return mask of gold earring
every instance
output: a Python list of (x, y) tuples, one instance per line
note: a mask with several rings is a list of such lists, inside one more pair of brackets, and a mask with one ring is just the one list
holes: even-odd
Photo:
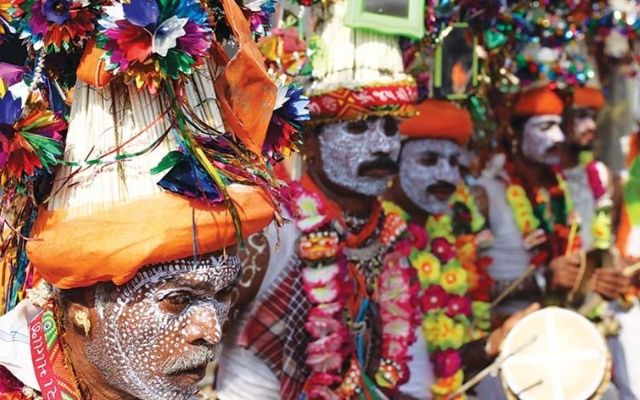
[(88, 337), (91, 327), (91, 323), (89, 318), (89, 314), (85, 311), (81, 310), (80, 311), (76, 311), (74, 314), (74, 318), (75, 324), (79, 327), (83, 328), (86, 337), (87, 335)]

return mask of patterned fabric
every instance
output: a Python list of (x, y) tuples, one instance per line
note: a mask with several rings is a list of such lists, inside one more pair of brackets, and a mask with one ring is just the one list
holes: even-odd
[(36, 374), (43, 398), (54, 400), (81, 400), (81, 395), (76, 385), (74, 376), (65, 364), (65, 356), (63, 346), (53, 311), (47, 307), (30, 323), (31, 341), (31, 355)]
[(254, 310), (239, 341), (240, 345), (249, 349), (267, 365), (276, 375), (280, 381), (281, 400), (291, 400), (296, 399), (301, 390), (308, 372), (303, 356), (308, 342), (308, 337), (304, 329), (304, 324), (311, 305), (304, 293), (302, 286), (300, 261), (297, 255), (292, 258), (278, 280), (259, 302), (259, 306)]
[(399, 117), (409, 117), (415, 114), (413, 104), (417, 98), (417, 90), (414, 82), (403, 82), (387, 85), (362, 87), (355, 89), (342, 88), (329, 92), (310, 96), (310, 112), (314, 123), (325, 122), (362, 119), (370, 116), (376, 116), (391, 115)]

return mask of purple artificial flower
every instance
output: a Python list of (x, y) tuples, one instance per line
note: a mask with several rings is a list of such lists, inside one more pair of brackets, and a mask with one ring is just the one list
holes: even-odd
[(158, 4), (156, 0), (132, 0), (129, 2), (123, 2), (123, 9), (126, 19), (133, 24), (140, 27), (146, 27), (149, 25), (157, 23), (160, 16), (160, 12)]
[(61, 25), (65, 23), (70, 17), (70, 11), (71, 1), (63, 0), (45, 0), (42, 8), (42, 12), (44, 16), (47, 21), (57, 25)]

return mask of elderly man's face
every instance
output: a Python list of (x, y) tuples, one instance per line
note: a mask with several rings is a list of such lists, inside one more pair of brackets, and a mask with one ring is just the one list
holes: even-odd
[(104, 374), (105, 378), (112, 386), (143, 400), (186, 399), (193, 398), (197, 391), (197, 383), (204, 377), (206, 365), (216, 359), (221, 341), (221, 328), (229, 309), (230, 292), (240, 274), (240, 263), (236, 256), (205, 256), (197, 264), (192, 260), (181, 260), (149, 267), (142, 270), (124, 286), (100, 285), (96, 290), (95, 307), (99, 322), (86, 347), (87, 358)]
[(393, 174), (397, 173), (397, 160), (400, 148), (400, 139), (397, 120), (390, 117), (372, 117), (365, 120), (335, 123), (324, 126), (319, 136), (321, 158), (324, 172), (328, 179), (334, 184), (355, 193), (367, 196), (377, 196), (384, 192)]
[(412, 202), (423, 210), (431, 214), (439, 214), (447, 211), (449, 201), (460, 179), (459, 160), (461, 153), (461, 147), (449, 140), (435, 139), (420, 139), (406, 142), (403, 147), (400, 163), (400, 183), (403, 191)]

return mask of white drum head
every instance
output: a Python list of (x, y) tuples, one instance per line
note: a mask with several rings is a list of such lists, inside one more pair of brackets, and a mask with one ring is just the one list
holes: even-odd
[(515, 396), (523, 400), (586, 400), (596, 393), (606, 376), (608, 359), (608, 352), (605, 340), (590, 321), (575, 312), (555, 307), (549, 307), (531, 314), (519, 321), (504, 340), (501, 353), (502, 357), (508, 357), (502, 367), (501, 376), (504, 382)]

